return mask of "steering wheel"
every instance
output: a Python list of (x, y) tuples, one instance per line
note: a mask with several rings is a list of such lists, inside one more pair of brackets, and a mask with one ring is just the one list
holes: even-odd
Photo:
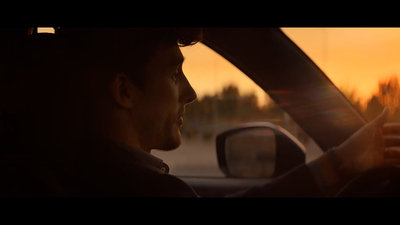
[(339, 192), (336, 197), (400, 197), (400, 166), (388, 166), (386, 167), (380, 167), (364, 173), (358, 176), (352, 180), (343, 188)]

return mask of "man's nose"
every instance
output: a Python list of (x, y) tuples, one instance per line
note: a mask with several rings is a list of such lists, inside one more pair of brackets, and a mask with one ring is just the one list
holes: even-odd
[(185, 103), (183, 104), (188, 104), (194, 101), (197, 97), (197, 95), (195, 91), (191, 85), (190, 84), (185, 75), (184, 77), (184, 81), (181, 96), (181, 102)]

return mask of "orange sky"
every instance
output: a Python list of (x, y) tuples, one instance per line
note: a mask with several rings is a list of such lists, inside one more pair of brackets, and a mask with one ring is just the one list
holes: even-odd
[(259, 97), (259, 104), (264, 104), (265, 102), (266, 93), (248, 77), (224, 58), (203, 44), (199, 42), (197, 45), (180, 48), (185, 57), (185, 61), (183, 65), (183, 70), (189, 81), (196, 91), (199, 98), (201, 98), (208, 93), (212, 95), (216, 92), (222, 91), (222, 87), (230, 84), (234, 84), (238, 86), (241, 94), (254, 93)]
[(338, 87), (343, 87), (351, 89), (355, 89), (362, 101), (367, 101), (376, 90), (379, 80), (386, 78), (393, 75), (400, 76), (400, 28), (297, 28), (284, 28), (283, 31), (298, 45), (307, 53), (310, 57), (328, 76)]
[[(377, 90), (377, 84), (380, 79), (388, 77), (394, 74), (400, 75), (400, 28), (305, 28), (283, 28), (284, 32), (309, 55), (312, 60), (320, 67), (337, 86), (346, 88), (351, 90), (355, 89), (358, 95), (364, 103)], [(230, 83), (234, 83), (238, 85), (243, 93), (254, 92), (259, 96), (261, 105), (264, 100), (265, 94), (259, 87), (255, 87), (253, 82), (223, 58), (201, 44), (196, 45), (182, 48), (182, 51), (186, 58), (184, 65), (184, 71), (192, 85), (197, 92), (200, 98), (208, 93), (212, 94), (216, 91), (221, 90), (221, 87)]]

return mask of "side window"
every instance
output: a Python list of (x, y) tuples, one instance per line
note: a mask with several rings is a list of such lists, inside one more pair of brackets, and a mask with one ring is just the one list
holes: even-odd
[(152, 154), (164, 160), (170, 166), (170, 173), (179, 176), (223, 177), (224, 175), (219, 169), (216, 153), (215, 138), (218, 133), (238, 124), (247, 122), (266, 121), (278, 124), (285, 128), (299, 139), (307, 147), (307, 156), (305, 160), (309, 161), (319, 156), (322, 152), (317, 146), (286, 113), (277, 106), (261, 88), (242, 72), (228, 61), (217, 53), (203, 44), (199, 43), (195, 45), (181, 48), (185, 61), (183, 65), (183, 70), (189, 81), (197, 93), (198, 97), (194, 102), (186, 106), (186, 113), (184, 117), (184, 124), (181, 130), (182, 144), (178, 149), (167, 152), (153, 150)]

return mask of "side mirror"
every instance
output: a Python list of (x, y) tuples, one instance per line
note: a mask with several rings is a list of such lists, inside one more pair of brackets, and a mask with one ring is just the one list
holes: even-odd
[(217, 156), (220, 169), (229, 177), (244, 178), (272, 178), (283, 174), (301, 164), (305, 163), (305, 146), (295, 137), (283, 128), (274, 124), (265, 122), (259, 123), (250, 123), (239, 126), (226, 131), (218, 135), (216, 139)]

